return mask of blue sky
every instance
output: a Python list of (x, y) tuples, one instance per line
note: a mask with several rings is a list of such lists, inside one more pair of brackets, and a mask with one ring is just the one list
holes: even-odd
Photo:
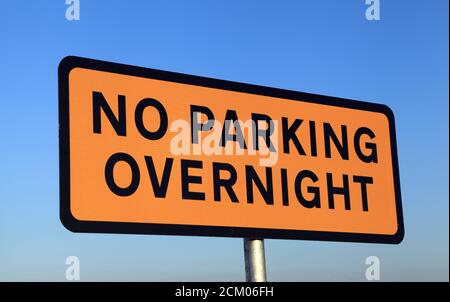
[(273, 281), (365, 281), (365, 257), (375, 255), (381, 259), (381, 281), (449, 280), (449, 174), (448, 1), (381, 1), (381, 21), (366, 21), (364, 0), (342, 1), (132, 1), (81, 1), (81, 21), (67, 21), (65, 0), (25, 1), (1, 0), (0, 5), (0, 93), (2, 130), (0, 136), (0, 281), (65, 281), (66, 256), (75, 255), (80, 259), (82, 281), (104, 280), (131, 281), (242, 281), (245, 277), (242, 240), (225, 238), (162, 236), (74, 234), (64, 228), (59, 221), (58, 132), (57, 66), (60, 60), (69, 54), (128, 64), (314, 93), (384, 103), (393, 109), (396, 119), (399, 161), (405, 225), (405, 239), (400, 245), (387, 245), (279, 240), (266, 240), (266, 255), (268, 278)]

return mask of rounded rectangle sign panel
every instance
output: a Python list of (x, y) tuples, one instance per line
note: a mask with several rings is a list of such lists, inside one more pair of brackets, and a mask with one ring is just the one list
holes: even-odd
[(65, 57), (59, 66), (60, 180), (60, 215), (63, 223), (70, 231), (145, 234), (193, 235), (395, 243), (399, 243), (404, 236), (393, 111), (383, 105), (194, 76), (75, 57)]

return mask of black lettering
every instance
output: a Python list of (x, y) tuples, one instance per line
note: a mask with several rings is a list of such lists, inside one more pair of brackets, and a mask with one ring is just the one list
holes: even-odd
[[(220, 187), (224, 187), (228, 194), (232, 202), (239, 202), (239, 201), (232, 187), (236, 183), (237, 175), (236, 171), (232, 165), (224, 163), (213, 162), (213, 175), (214, 197), (214, 201), (221, 201), (221, 196)], [(227, 171), (230, 176), (227, 180), (220, 177), (220, 171)]]
[[(227, 110), (225, 118), (225, 122), (223, 126), (221, 138), (219, 145), (222, 147), (225, 147), (227, 142), (230, 141), (236, 141), (238, 142), (241, 149), (246, 149), (246, 143), (245, 145), (244, 135), (240, 126), (236, 111), (232, 110)], [(234, 129), (234, 133), (232, 134), (229, 133), (229, 125), (233, 125)]]
[[(140, 101), (136, 107), (135, 114), (135, 120), (136, 126), (141, 135), (146, 138), (150, 140), (157, 140), (163, 137), (167, 130), (168, 126), (168, 118), (167, 113), (163, 105), (158, 101), (151, 98), (147, 98)], [(160, 124), (158, 129), (154, 132), (149, 131), (145, 128), (143, 120), (143, 112), (147, 107), (151, 107), (155, 108), (158, 112), (160, 117)]]
[(315, 194), (313, 198), (309, 200), (305, 199), (302, 193), (301, 187), (303, 179), (308, 178), (313, 181), (313, 183), (317, 182), (318, 178), (312, 171), (308, 170), (301, 170), (297, 175), (295, 181), (295, 191), (297, 198), (301, 205), (307, 208), (321, 208), (320, 199), (320, 191), (319, 187), (309, 186), (307, 188), (307, 192), (311, 194)]
[(310, 131), (311, 152), (311, 156), (317, 157), (317, 146), (316, 133), (316, 129), (315, 122), (313, 121), (309, 121)]
[(246, 175), (246, 183), (247, 199), (248, 203), (253, 203), (254, 199), (253, 188), (253, 183), (255, 183), (264, 200), (267, 205), (273, 205), (274, 200), (273, 191), (272, 169), (269, 167), (265, 167), (266, 173), (266, 184), (267, 190), (264, 186), (261, 180), (257, 174), (254, 168), (251, 166), (245, 165)]
[[(105, 179), (108, 186), (111, 191), (115, 194), (119, 196), (129, 196), (133, 194), (137, 189), (139, 185), (140, 179), (140, 173), (139, 168), (137, 163), (132, 156), (125, 153), (114, 153), (107, 161), (105, 167)], [(114, 168), (115, 164), (120, 161), (124, 161), (131, 167), (132, 178), (129, 186), (124, 188), (118, 186), (114, 179)]]
[(334, 187), (333, 184), (333, 178), (332, 173), (326, 173), (327, 181), (328, 201), (330, 210), (335, 208), (334, 201), (334, 195), (343, 195), (344, 197), (345, 205), (345, 209), (347, 210), (351, 210), (350, 203), (350, 199), (349, 184), (348, 175), (344, 174), (343, 175), (343, 187)]
[[(266, 145), (269, 149), (270, 152), (276, 152), (275, 148), (270, 139), (270, 137), (272, 134), (274, 130), (274, 125), (272, 119), (267, 115), (255, 113), (252, 113), (252, 125), (253, 143), (255, 150), (259, 150), (259, 137), (262, 137), (265, 141)], [(265, 121), (267, 125), (267, 129), (260, 129), (259, 126), (259, 121)]]
[(282, 168), (281, 171), (281, 176), (282, 194), (282, 202), (283, 206), (288, 206), (289, 204), (288, 184), (287, 171), (286, 169)]
[(288, 119), (286, 117), (282, 117), (282, 123), (283, 143), (283, 147), (284, 153), (289, 154), (290, 152), (290, 146), (289, 141), (292, 140), (297, 150), (300, 155), (306, 155), (306, 154), (298, 138), (295, 133), (298, 128), (302, 124), (303, 120), (299, 119), (295, 119), (294, 123), (289, 127), (288, 123)]
[(324, 130), (325, 150), (325, 154), (327, 158), (331, 158), (330, 138), (332, 140), (342, 159), (347, 160), (349, 159), (348, 142), (347, 132), (347, 128), (345, 125), (341, 125), (341, 128), (342, 144), (339, 140), (339, 139), (333, 129), (329, 123), (324, 123)]
[(156, 171), (153, 160), (151, 156), (144, 156), (147, 168), (151, 182), (155, 197), (160, 198), (164, 198), (166, 195), (168, 184), (173, 163), (173, 158), (168, 158), (166, 159), (162, 175), (161, 182), (159, 182), (156, 173)]
[(199, 200), (205, 200), (205, 193), (201, 192), (195, 192), (189, 191), (189, 184), (202, 184), (202, 177), (198, 176), (189, 175), (189, 168), (203, 168), (203, 164), (202, 161), (192, 160), (185, 160), (181, 159), (181, 172), (182, 194), (182, 199)]
[(369, 163), (374, 162), (372, 163), (377, 163), (377, 151), (376, 144), (372, 143), (365, 143), (365, 147), (371, 151), (370, 155), (365, 155), (361, 150), (360, 142), (362, 134), (363, 135), (368, 135), (371, 139), (375, 139), (375, 135), (372, 130), (366, 127), (360, 127), (356, 132), (354, 138), (354, 142), (355, 150), (359, 158), (364, 162)]
[(111, 108), (101, 92), (93, 91), (92, 95), (93, 99), (93, 133), (101, 133), (101, 108), (108, 119), (110, 123), (113, 127), (117, 135), (122, 136), (126, 136), (126, 116), (125, 95), (118, 95), (118, 117), (115, 116)]
[(360, 183), (361, 185), (361, 194), (363, 211), (368, 211), (368, 207), (367, 188), (367, 184), (373, 184), (373, 178), (371, 177), (357, 176), (353, 176), (353, 181), (356, 183)]
[[(214, 116), (212, 112), (208, 107), (195, 105), (191, 105), (190, 107), (191, 115), (191, 125), (192, 143), (195, 144), (199, 143), (198, 134), (199, 131), (209, 131), (213, 128), (214, 124)], [(199, 122), (198, 116), (198, 112), (206, 115), (208, 119), (204, 124)]]

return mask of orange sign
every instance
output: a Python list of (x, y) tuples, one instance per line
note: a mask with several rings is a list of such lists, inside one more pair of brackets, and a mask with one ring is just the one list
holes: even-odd
[(59, 65), (60, 177), (61, 220), (70, 231), (81, 232), (194, 235), (398, 243), (403, 239), (403, 226), (393, 111), (384, 105), (349, 100), (181, 74), (75, 57), (66, 57)]

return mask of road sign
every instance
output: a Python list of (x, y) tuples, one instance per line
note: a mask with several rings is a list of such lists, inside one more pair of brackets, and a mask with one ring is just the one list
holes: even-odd
[(59, 65), (60, 182), (60, 214), (62, 223), (73, 232), (90, 232), (222, 236), (235, 237), (301, 239), (366, 242), (399, 243), (403, 237), (403, 224), (393, 112), (384, 105), (246, 84), (75, 57), (65, 57)]

